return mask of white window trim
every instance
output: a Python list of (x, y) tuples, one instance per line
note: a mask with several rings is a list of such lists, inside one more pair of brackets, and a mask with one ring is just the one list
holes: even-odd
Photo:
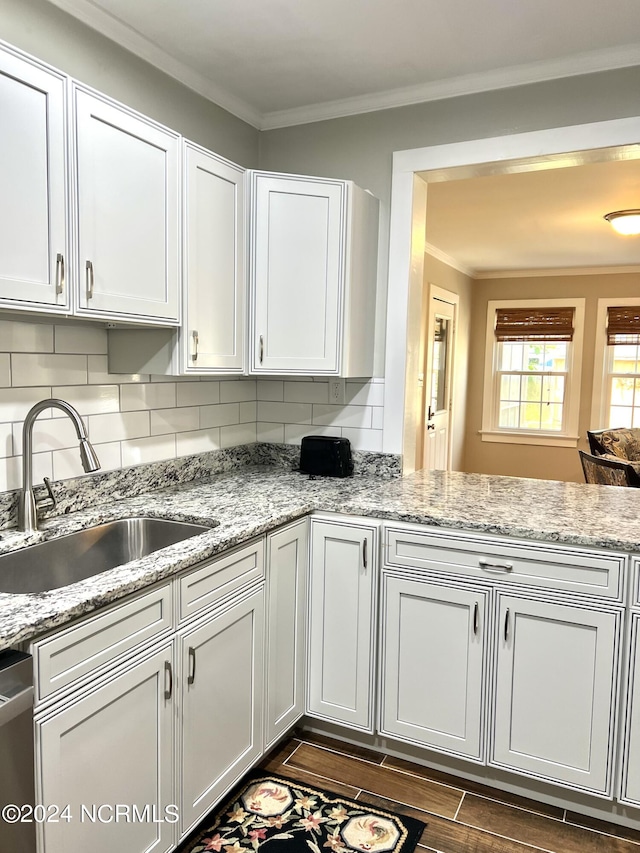
[(598, 299), (595, 342), (594, 351), (594, 367), (590, 424), (590, 429), (601, 429), (606, 421), (608, 403), (606, 391), (607, 381), (607, 347), (607, 312), (609, 307), (616, 306), (635, 306), (640, 305), (640, 297), (608, 297)]
[[(482, 428), (480, 432), (483, 441), (547, 446), (576, 447), (579, 439), (579, 415), (584, 327), (585, 298), (493, 300), (488, 302), (485, 355)], [(493, 418), (496, 409), (494, 397), (495, 385), (495, 317), (497, 308), (537, 308), (540, 307), (574, 307), (574, 334), (571, 349), (571, 358), (567, 373), (567, 378), (564, 429), (563, 433), (555, 433), (536, 431), (529, 432), (495, 427)]]

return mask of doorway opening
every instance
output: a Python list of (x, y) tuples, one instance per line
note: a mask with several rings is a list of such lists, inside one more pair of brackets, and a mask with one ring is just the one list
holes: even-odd
[(428, 470), (450, 470), (452, 462), (451, 424), (453, 420), (453, 404), (452, 389), (455, 364), (458, 294), (439, 287), (428, 281), (423, 288), (422, 323), (420, 342), (422, 371), (418, 375), (418, 393), (420, 400), (420, 415), (418, 423), (418, 438), (416, 442), (416, 470), (424, 468)]
[[(384, 451), (403, 454), (403, 474), (411, 473), (424, 458), (418, 449), (423, 435), (423, 409), (416, 403), (419, 374), (424, 372), (424, 349), (421, 344), (426, 212), (429, 183), (453, 178), (532, 171), (618, 159), (640, 158), (640, 117), (625, 119), (403, 151), (394, 153), (390, 227), (390, 241), (387, 325), (387, 346), (385, 372)], [(459, 433), (464, 430), (463, 411), (460, 417), (451, 419), (450, 429), (456, 446), (460, 446)], [(450, 381), (456, 383), (456, 364), (454, 360)], [(460, 457), (453, 457), (451, 467), (460, 468)]]

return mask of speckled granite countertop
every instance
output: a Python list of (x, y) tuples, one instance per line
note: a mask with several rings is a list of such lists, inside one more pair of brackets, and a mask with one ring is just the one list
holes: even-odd
[(66, 515), (45, 523), (42, 530), (29, 536), (7, 529), (0, 540), (0, 553), (116, 518), (146, 515), (207, 524), (218, 523), (214, 529), (143, 558), (62, 589), (31, 595), (0, 594), (0, 649), (27, 640), (274, 528), (316, 510), (367, 516), (546, 541), (640, 552), (640, 490), (458, 473), (419, 473), (403, 479), (354, 478), (347, 480), (310, 480), (302, 475), (277, 468), (257, 468), (222, 474), (206, 481), (141, 495)]

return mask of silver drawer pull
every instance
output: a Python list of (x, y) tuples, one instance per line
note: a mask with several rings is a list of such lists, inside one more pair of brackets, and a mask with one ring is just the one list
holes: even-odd
[(479, 605), (477, 601), (474, 606), (473, 627), (473, 631), (474, 635), (478, 635), (479, 623)]
[(505, 616), (504, 635), (504, 641), (508, 643), (509, 635), (509, 619), (510, 611), (507, 607)]
[(479, 565), (483, 570), (490, 571), (511, 572), (513, 569), (513, 564), (505, 562), (501, 563), (491, 562), (481, 557), (478, 561)]
[(363, 541), (362, 551), (363, 565), (364, 570), (366, 571), (368, 567), (368, 540), (365, 538)]
[(261, 365), (263, 364), (264, 352), (264, 339), (263, 335), (260, 335), (259, 342), (259, 361)]
[(199, 335), (197, 330), (193, 330), (192, 332), (193, 348), (194, 346), (192, 357), (193, 362), (196, 362), (198, 358)]

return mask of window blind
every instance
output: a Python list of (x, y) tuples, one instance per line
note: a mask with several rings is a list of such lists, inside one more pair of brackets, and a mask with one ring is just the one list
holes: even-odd
[(640, 344), (640, 306), (619, 306), (619, 307), (608, 307), (607, 330), (607, 345), (624, 344)]
[(514, 308), (496, 309), (496, 315), (495, 336), (498, 341), (513, 342), (540, 341), (572, 341), (574, 329), (573, 329), (574, 307), (565, 308)]

